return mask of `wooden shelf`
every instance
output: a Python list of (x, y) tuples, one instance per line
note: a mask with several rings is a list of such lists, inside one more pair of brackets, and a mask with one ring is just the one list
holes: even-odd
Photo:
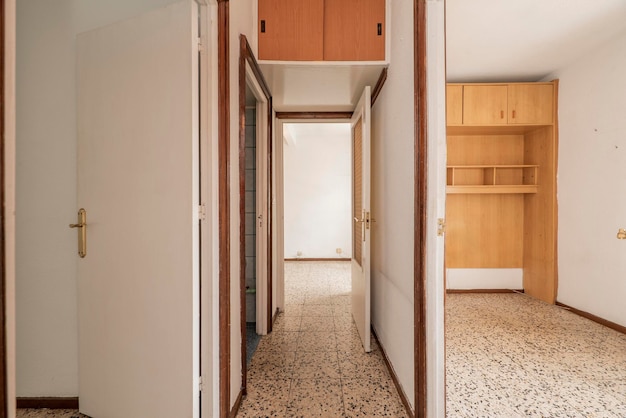
[(538, 165), (456, 165), (447, 167), (447, 187), (446, 192), (449, 194), (512, 194), (537, 193), (538, 188), (537, 184), (538, 170)]

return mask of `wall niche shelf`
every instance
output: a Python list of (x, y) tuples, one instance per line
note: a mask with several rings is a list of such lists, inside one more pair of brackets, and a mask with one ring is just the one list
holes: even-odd
[(449, 194), (506, 194), (537, 193), (538, 187), (537, 182), (539, 165), (452, 165), (447, 167), (447, 187), (446, 192)]

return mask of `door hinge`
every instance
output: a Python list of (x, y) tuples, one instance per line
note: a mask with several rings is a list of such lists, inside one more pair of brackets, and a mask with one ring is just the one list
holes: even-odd
[(204, 49), (203, 50), (202, 38), (197, 38), (198, 51), (203, 51)]
[(438, 225), (437, 232), (437, 236), (442, 236), (445, 234), (446, 226), (445, 219), (443, 218), (438, 218)]
[(204, 392), (204, 383), (201, 375), (198, 380), (198, 391), (200, 392)]
[(206, 205), (204, 204), (202, 204), (198, 206), (198, 214), (199, 220), (206, 220), (207, 215), (206, 214)]

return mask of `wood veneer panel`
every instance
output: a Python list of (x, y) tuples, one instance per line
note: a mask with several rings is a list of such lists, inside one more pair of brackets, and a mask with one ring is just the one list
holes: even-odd
[(524, 222), (525, 226), (523, 238), (524, 246), (524, 288), (527, 294), (549, 303), (554, 303), (556, 298), (556, 171), (556, 151), (554, 130), (551, 126), (526, 134), (525, 145), (525, 157), (527, 164), (539, 164), (538, 183), (538, 190), (536, 194), (526, 196), (524, 207)]
[(314, 61), (320, 61), (324, 59), (323, 29), (324, 25), (324, 0), (258, 0), (258, 18), (259, 36), (258, 40), (259, 54), (259, 59), (263, 60)]
[(508, 87), (508, 124), (551, 124), (553, 121), (553, 113), (552, 109), (553, 103), (554, 86), (551, 84), (510, 84)]
[(447, 125), (461, 125), (463, 122), (463, 85), (447, 85), (446, 90), (446, 117)]
[(447, 196), (446, 211), (446, 267), (451, 268), (523, 268), (523, 243), (524, 195), (510, 194), (492, 194), (486, 195), (464, 194), (457, 194)]
[(324, 9), (324, 60), (335, 61), (376, 61), (385, 59), (385, 0), (325, 0)]
[(466, 125), (484, 125), (507, 124), (507, 85), (465, 85), (463, 88), (463, 123)]

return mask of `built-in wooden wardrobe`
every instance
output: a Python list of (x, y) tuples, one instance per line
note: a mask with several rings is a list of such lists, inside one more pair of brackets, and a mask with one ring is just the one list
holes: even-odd
[(523, 269), (523, 288), (527, 294), (550, 303), (555, 302), (557, 285), (556, 247), (557, 243), (556, 171), (558, 135), (557, 122), (557, 103), (558, 81), (544, 83), (499, 83), (479, 84), (451, 83), (447, 85), (447, 160), (446, 269)]

